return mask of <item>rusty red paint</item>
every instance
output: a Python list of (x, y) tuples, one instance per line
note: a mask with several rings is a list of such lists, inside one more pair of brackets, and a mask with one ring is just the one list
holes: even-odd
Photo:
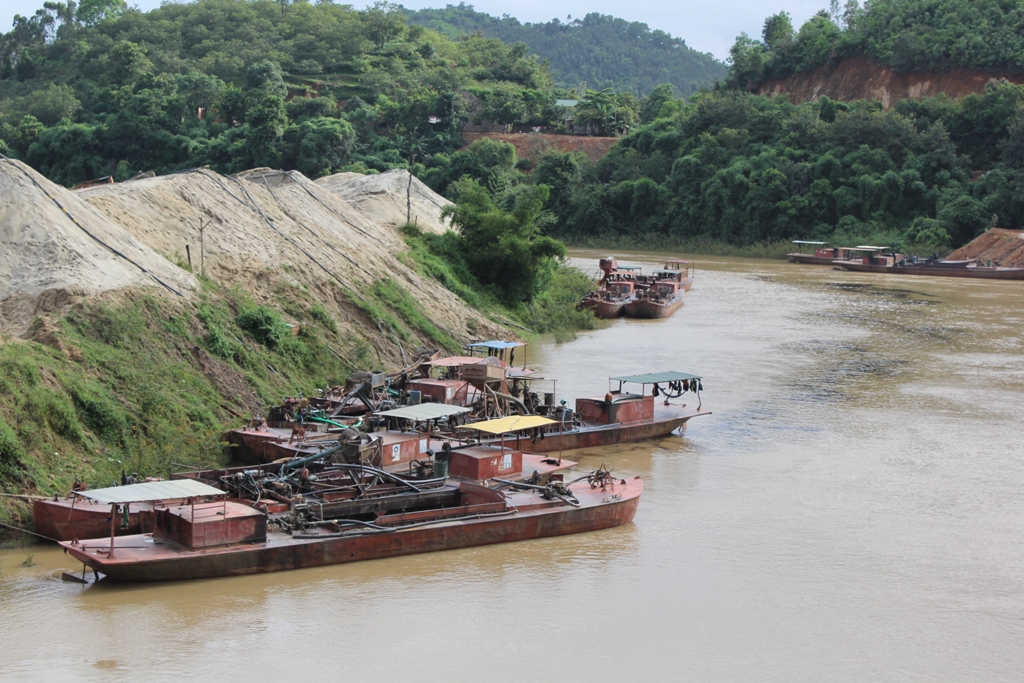
[(639, 477), (614, 483), (605, 488), (591, 488), (585, 481), (576, 483), (571, 490), (580, 500), (579, 508), (547, 499), (536, 492), (500, 494), (481, 487), (466, 488), (464, 502), (468, 505), (487, 505), (502, 501), (492, 498), (499, 495), (507, 501), (506, 514), (463, 519), (397, 529), (393, 531), (331, 538), (296, 538), (280, 533), (269, 533), (265, 541), (189, 549), (170, 543), (154, 543), (149, 535), (129, 537), (113, 558), (108, 557), (109, 541), (99, 540), (60, 544), (73, 556), (111, 579), (135, 582), (191, 579), (250, 574), (318, 566), (578, 533), (618, 526), (633, 521), (643, 489), (643, 481)]

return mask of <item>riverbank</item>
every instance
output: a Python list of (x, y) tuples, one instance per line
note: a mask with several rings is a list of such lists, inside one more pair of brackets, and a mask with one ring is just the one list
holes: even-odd
[[(592, 249), (613, 252), (617, 250), (625, 251), (659, 252), (667, 254), (679, 253), (738, 258), (775, 259), (785, 260), (788, 254), (797, 249), (791, 240), (743, 245), (736, 245), (721, 241), (701, 237), (692, 239), (667, 237), (659, 235), (640, 235), (633, 237), (603, 235), (585, 238), (577, 236), (562, 239), (568, 247), (579, 249)], [(947, 254), (951, 251), (948, 245), (927, 242), (919, 243), (904, 243), (898, 235), (891, 233), (860, 235), (837, 233), (827, 237), (828, 244), (838, 246), (852, 246), (864, 244), (892, 246), (902, 253), (928, 255), (933, 253)]]

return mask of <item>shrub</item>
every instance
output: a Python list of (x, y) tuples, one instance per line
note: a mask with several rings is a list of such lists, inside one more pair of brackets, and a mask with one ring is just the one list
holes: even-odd
[(21, 467), (21, 461), (25, 454), (23, 447), (14, 430), (0, 418), (0, 479), (8, 479), (20, 476), (22, 472)]
[(258, 306), (245, 309), (236, 317), (236, 322), (239, 327), (247, 332), (258, 342), (269, 349), (275, 349), (289, 333), (289, 329), (277, 312), (265, 306)]

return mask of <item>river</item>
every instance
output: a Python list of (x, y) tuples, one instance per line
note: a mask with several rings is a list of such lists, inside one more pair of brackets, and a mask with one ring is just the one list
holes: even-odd
[[(661, 321), (620, 320), (566, 344), (540, 343), (528, 347), (527, 363), (558, 379), (558, 396), (604, 395), (609, 375), (677, 369), (704, 376), (703, 404), (714, 414), (694, 419), (683, 437), (577, 453), (580, 471), (605, 463), (621, 475), (642, 475), (647, 486), (633, 525), (577, 536), (250, 577), (150, 586), (62, 584), (59, 571), (76, 565), (50, 546), (0, 551), (0, 676), (4, 681), (383, 680), (421, 681), (628, 680), (767, 681), (1024, 681), (1024, 452), (1021, 429), (1024, 400), (1024, 284), (856, 274), (771, 261), (700, 257), (694, 286), (673, 318)], [(573, 258), (592, 271), (599, 253), (580, 251)], [(619, 259), (654, 266), (658, 255), (633, 254)]]

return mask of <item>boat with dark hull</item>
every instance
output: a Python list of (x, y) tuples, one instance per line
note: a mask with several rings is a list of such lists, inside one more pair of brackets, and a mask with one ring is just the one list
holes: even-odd
[(1024, 268), (980, 265), (974, 259), (950, 261), (936, 259), (916, 260), (903, 260), (892, 262), (884, 261), (877, 258), (872, 259), (836, 261), (835, 265), (847, 271), (900, 275), (910, 275), (940, 277), (951, 277), (1002, 280), (1024, 280)]
[(636, 298), (637, 291), (635, 282), (628, 280), (614, 280), (607, 283), (604, 288), (589, 293), (579, 304), (580, 309), (591, 309), (598, 318), (607, 319), (612, 319), (623, 315), (625, 306)]
[[(608, 472), (600, 471), (568, 484), (555, 481), (534, 485), (497, 481), (506, 491), (463, 482), (450, 484), (415, 499), (408, 497), (405, 508), (356, 512), (347, 517), (314, 520), (296, 515), (276, 516), (225, 500), (157, 508), (153, 533), (125, 537), (60, 543), (66, 552), (108, 579), (125, 582), (173, 581), (254, 574), (573, 534), (620, 526), (633, 521), (643, 489), (641, 478), (613, 479)], [(145, 493), (115, 498), (123, 503), (143, 503)]]
[[(690, 419), (711, 414), (711, 410), (703, 410), (700, 393), (703, 389), (701, 377), (689, 373), (667, 371), (663, 372), (609, 378), (610, 388), (604, 397), (576, 398), (574, 409), (564, 405), (543, 407), (541, 415), (551, 420), (538, 426), (523, 427), (530, 416), (513, 416), (508, 418), (519, 447), (526, 451), (541, 454), (663, 438), (685, 428)], [(671, 401), (682, 397), (690, 392), (698, 403), (695, 407)], [(625, 391), (628, 384), (640, 385), (639, 391)]]
[(656, 319), (669, 317), (682, 306), (682, 301), (683, 290), (680, 282), (666, 279), (652, 283), (649, 289), (639, 292), (635, 298), (624, 306), (625, 316), (631, 318)]

